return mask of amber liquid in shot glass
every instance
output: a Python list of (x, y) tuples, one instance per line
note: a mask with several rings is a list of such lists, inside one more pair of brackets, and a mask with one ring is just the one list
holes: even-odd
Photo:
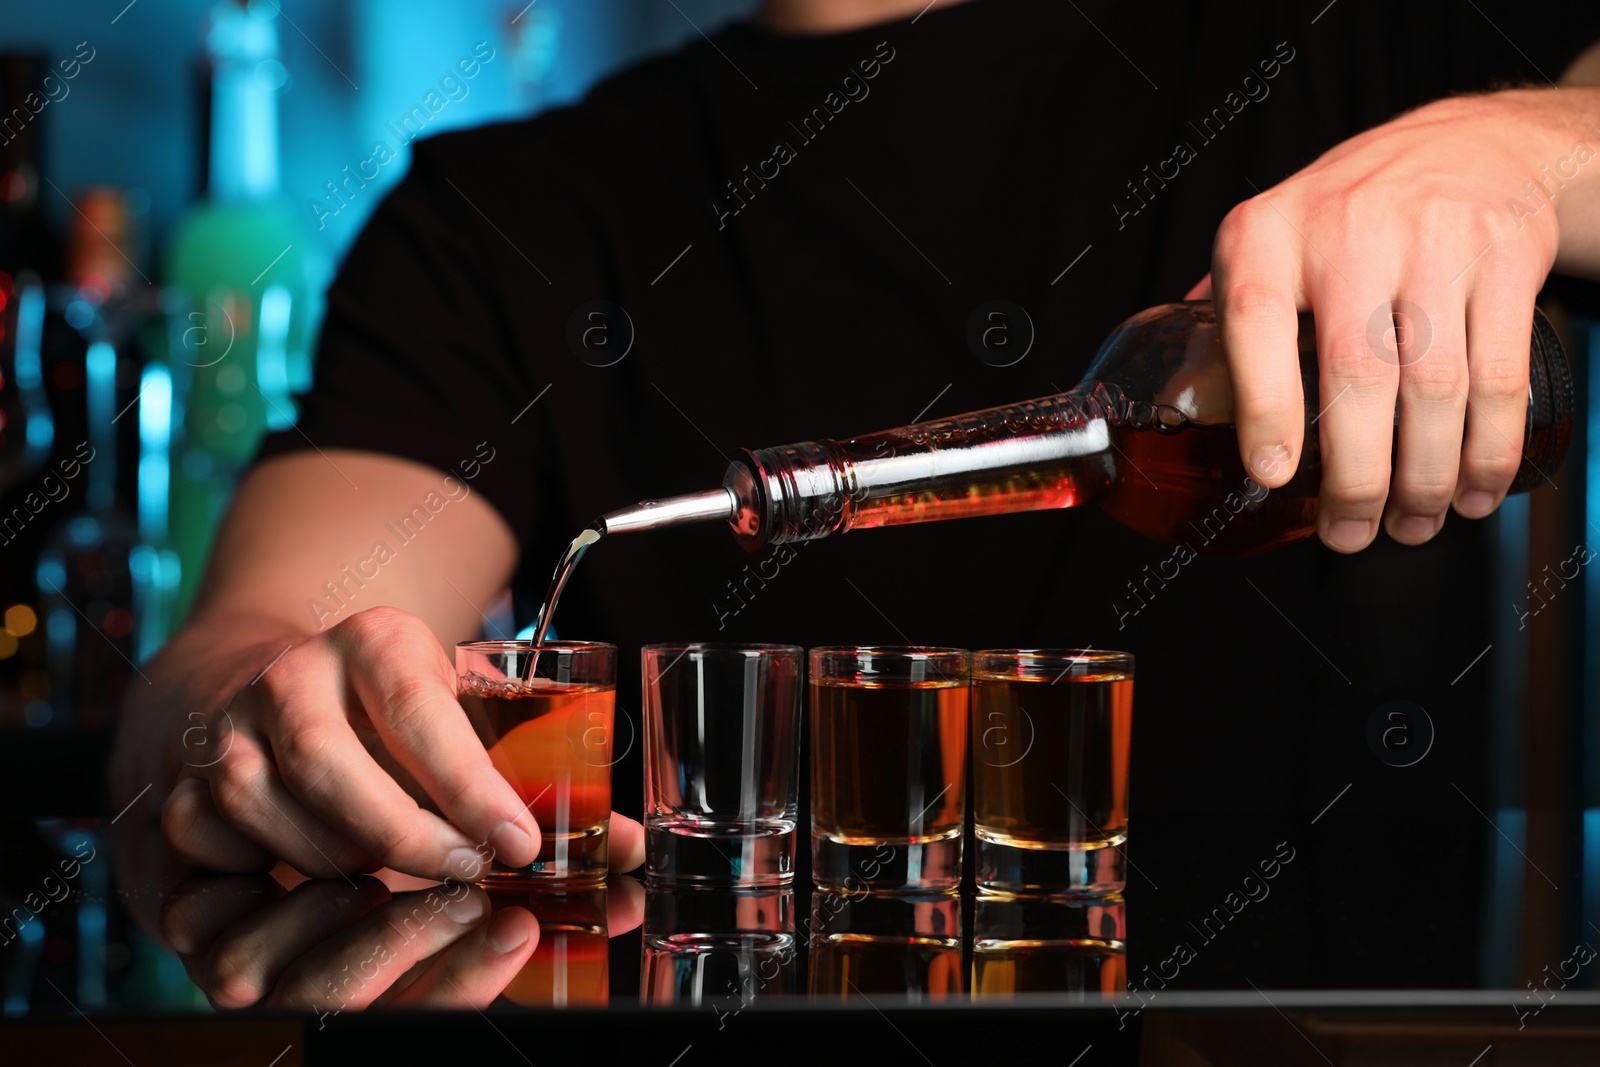
[(1126, 882), (1124, 848), (1128, 833), (1128, 784), (1133, 698), (1133, 656), (1120, 652), (1093, 650), (987, 650), (973, 654), (972, 701), (974, 809), (979, 890), (1021, 893), (1105, 893), (1123, 890)]
[(960, 882), (968, 728), (968, 653), (954, 648), (813, 648), (810, 661), (813, 878), (818, 886), (831, 889), (905, 891), (954, 888)]
[(540, 648), (533, 676), (524, 673), (534, 647), (529, 642), (481, 642), (458, 647), (458, 699), (496, 767), (533, 814), (541, 831), (541, 848), (534, 862), (515, 868), (496, 860), (481, 881), (490, 883), (556, 880), (592, 882), (603, 880), (607, 872), (607, 842), (611, 801), (612, 730), (615, 702), (615, 646), (552, 642)]

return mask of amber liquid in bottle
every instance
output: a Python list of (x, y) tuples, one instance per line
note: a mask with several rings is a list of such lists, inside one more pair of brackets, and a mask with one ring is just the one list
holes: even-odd
[(939, 470), (941, 449), (973, 454), (986, 443), (1003, 444), (1022, 454), (1048, 436), (1082, 441), (1080, 456), (1065, 452), (1042, 458), (1038, 465), (1008, 462), (997, 453), (993, 469), (976, 468), (960, 479), (930, 477), (881, 494), (859, 492), (845, 503), (843, 530), (1093, 504), (1124, 524), (1164, 543), (1185, 543), (1203, 554), (1240, 555), (1261, 552), (1314, 534), (1320, 473), (1318, 441), (1309, 435), (1301, 467), (1287, 484), (1270, 491), (1250, 478), (1242, 463), (1234, 425), (1196, 422), (1177, 409), (1129, 400), (1118, 386), (1088, 381), (1070, 393), (1002, 409), (986, 421), (970, 415), (838, 442), (840, 454), (867, 479), (896, 464)]

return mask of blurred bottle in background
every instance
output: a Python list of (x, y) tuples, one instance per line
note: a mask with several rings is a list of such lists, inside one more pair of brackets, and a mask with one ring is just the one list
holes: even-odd
[(82, 373), (82, 409), (70, 412), (74, 432), (63, 437), (72, 450), (58, 458), (53, 475), (62, 487), (59, 503), (49, 515), (49, 531), (39, 555), (36, 576), (47, 645), (51, 711), (47, 724), (36, 708), (28, 724), (92, 732), (105, 730), (135, 670), (134, 612), (137, 596), (131, 564), (139, 545), (135, 512), (138, 436), (137, 406), (143, 358), (137, 331), (159, 311), (154, 291), (138, 262), (145, 197), (113, 187), (92, 187), (74, 201), (64, 281), (51, 292), (50, 308), (72, 332), (58, 344), (57, 365)]
[[(153, 648), (182, 616), (191, 601), (217, 525), (237, 482), (266, 431), (289, 427), (296, 416), (291, 394), (308, 386), (316, 295), (309, 244), (279, 193), (277, 98), (289, 79), (279, 55), (275, 6), (222, 0), (211, 7), (204, 37), (210, 104), (206, 195), (180, 222), (165, 259), (169, 298), (170, 405), (175, 431), (171, 442), (168, 517), (161, 550), (179, 567), (175, 599), (165, 620), (150, 619), (141, 636)], [(159, 508), (150, 500), (144, 509), (153, 515)]]
[(27, 106), (28, 95), (37, 91), (47, 68), (42, 55), (9, 53), (0, 56), (0, 115), (12, 117), (0, 138), (0, 561), (0, 606), (4, 611), (0, 640), (0, 678), (0, 724), (12, 725), (30, 718), (49, 718), (49, 680), (46, 672), (33, 579), (33, 566), (45, 524), (38, 518), (55, 503), (42, 479), (58, 437), (46, 379), (45, 341), (47, 305), (45, 284), (56, 277), (61, 251), (41, 199), (45, 188), (44, 137), (48, 116)]

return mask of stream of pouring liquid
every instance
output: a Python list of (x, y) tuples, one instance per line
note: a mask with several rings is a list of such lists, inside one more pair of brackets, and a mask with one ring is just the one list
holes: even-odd
[[(583, 530), (571, 541), (557, 566), (546, 594), (540, 606), (535, 625), (533, 640), (536, 645), (543, 644), (557, 603), (564, 587), (585, 551), (603, 537), (603, 528), (597, 524)], [(534, 657), (529, 658), (529, 670), (531, 674)]]

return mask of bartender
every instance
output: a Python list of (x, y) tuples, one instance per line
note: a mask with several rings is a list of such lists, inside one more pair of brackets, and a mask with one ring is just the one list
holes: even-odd
[[(1600, 94), (1599, 10), (1593, 4), (1172, 2), (1159, 8), (1017, 0), (766, 0), (757, 15), (609, 78), (576, 107), (416, 142), (409, 171), (357, 239), (329, 294), (315, 381), (296, 428), (270, 438), (235, 496), (188, 622), (150, 663), (124, 709), (113, 774), (117, 806), (132, 801), (187, 861), (233, 872), (284, 862), (314, 877), (385, 867), (426, 877), (472, 877), (491, 853), (511, 865), (532, 861), (541, 829), (486, 756), (454, 699), (451, 646), (480, 632), (484, 610), (509, 583), (524, 621), (564, 543), (596, 515), (643, 498), (715, 487), (736, 448), (859, 433), (1055, 392), (1076, 382), (1105, 333), (1129, 313), (1190, 294), (1217, 300), (1235, 386), (1242, 459), (1264, 486), (1288, 481), (1312, 432), (1321, 436), (1319, 539), (1254, 560), (1195, 560), (1133, 619), (1116, 609), (1126, 580), (1169, 551), (1086, 509), (861, 532), (804, 546), (728, 610), (749, 558), (712, 525), (605, 541), (578, 570), (555, 623), (563, 636), (618, 643), (695, 639), (1126, 648), (1140, 659), (1133, 853), (1156, 883), (1193, 878), (1200, 844), (1247, 835), (1240, 856), (1294, 835), (1340, 784), (1388, 772), (1357, 743), (1372, 707), (1395, 696), (1421, 702), (1441, 725), (1440, 750), (1401, 787), (1377, 776), (1343, 802), (1351, 841), (1418, 789), (1410, 841), (1362, 854), (1398, 876), (1480, 858), (1483, 825), (1429, 811), (1451, 782), (1481, 792), (1485, 688), (1448, 683), (1489, 639), (1487, 525), (1520, 464), (1534, 300), (1550, 271), (1600, 277)], [(617, 765), (612, 869), (642, 861), (637, 747)], [(996, 299), (1027, 312), (1021, 359), (968, 345), (972, 316)], [(1402, 305), (1429, 323), (1428, 351), (1376, 358), (1369, 324)], [(1307, 427), (1296, 355), (1297, 311), (1314, 310), (1325, 411)], [(619, 717), (637, 723), (637, 674), (619, 679)]]

